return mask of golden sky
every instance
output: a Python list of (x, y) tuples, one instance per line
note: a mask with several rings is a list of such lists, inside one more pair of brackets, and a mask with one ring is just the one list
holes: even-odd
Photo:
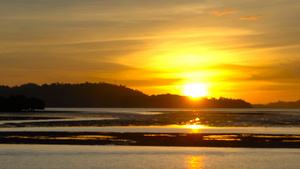
[(278, 100), (291, 101), (300, 99), (300, 4), (300, 0), (159, 0), (0, 0), (0, 84), (12, 86), (31, 82), (39, 84), (58, 82), (70, 83), (91, 82), (103, 82), (122, 84), (128, 87), (140, 90), (147, 94), (160, 94), (164, 93), (183, 94), (183, 85), (199, 83), (205, 85), (209, 97), (224, 97), (241, 98), (252, 103), (265, 103)]

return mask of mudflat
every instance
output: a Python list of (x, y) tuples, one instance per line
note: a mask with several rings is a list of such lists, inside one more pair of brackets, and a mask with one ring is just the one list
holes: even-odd
[[(253, 112), (225, 112), (203, 111), (177, 111), (173, 112), (169, 111), (161, 112), (154, 112), (151, 114), (119, 113), (103, 112), (99, 113), (91, 112), (60, 112), (40, 111), (38, 112), (26, 112), (4, 113), (0, 113), (0, 127), (47, 127), (51, 126), (56, 127), (74, 126), (72, 127), (81, 126), (150, 126), (156, 125), (160, 126), (165, 125), (183, 125), (196, 123), (207, 126), (218, 127), (245, 127), (249, 126), (254, 127), (268, 127), (275, 126), (280, 127), (284, 126), (291, 127), (300, 127), (300, 112), (265, 112), (261, 111)], [(41, 120), (48, 120), (50, 121), (38, 121)], [(56, 121), (55, 119), (61, 119)]]
[[(40, 112), (27, 112), (1, 113), (0, 118), (0, 128), (7, 128), (42, 127), (80, 127), (96, 127), (119, 126), (154, 126), (177, 125), (201, 125), (215, 127), (288, 127), (300, 127), (300, 112), (294, 112), (290, 113), (284, 112), (265, 112), (261, 111), (255, 112), (225, 112), (203, 111), (178, 111), (152, 112), (144, 114), (131, 113), (93, 112), (55, 112), (44, 111)], [(250, 147), (279, 148), (300, 148), (300, 135), (294, 134), (262, 134), (240, 133), (175, 133), (137, 132), (133, 133), (123, 132), (64, 132), (55, 131), (39, 132), (30, 131), (22, 132), (4, 131), (0, 133), (0, 144), (61, 144), (84, 145), (122, 145), (145, 146), (186, 146), (209, 147)]]

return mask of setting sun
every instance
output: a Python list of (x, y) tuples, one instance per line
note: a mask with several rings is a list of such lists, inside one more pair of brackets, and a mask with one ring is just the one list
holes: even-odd
[(194, 98), (202, 97), (207, 95), (206, 86), (207, 85), (201, 84), (191, 84), (184, 86), (184, 95), (187, 96)]

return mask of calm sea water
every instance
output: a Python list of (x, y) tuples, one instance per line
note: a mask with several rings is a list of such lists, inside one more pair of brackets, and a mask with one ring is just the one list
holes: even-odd
[(172, 125), (173, 126), (135, 126), (127, 127), (129, 126), (121, 127), (117, 127), (119, 126), (113, 127), (36, 127), (14, 128), (0, 128), (0, 131), (25, 131), (30, 132), (28, 131), (43, 132), (52, 132), (50, 131), (57, 132), (133, 132), (156, 133), (238, 133), (261, 134), (293, 134), (300, 135), (300, 127), (267, 127), (269, 128), (263, 127), (217, 127), (193, 129), (188, 127)]
[(48, 145), (0, 145), (0, 165), (1, 169), (68, 169), (107, 169), (111, 168), (152, 169), (159, 168), (166, 169), (166, 168), (209, 169), (281, 169), (285, 168), (290, 169), (298, 169), (300, 166), (300, 149), (256, 149), (234, 148), (207, 148), (185, 147), (143, 147), (121, 146), (82, 146)]

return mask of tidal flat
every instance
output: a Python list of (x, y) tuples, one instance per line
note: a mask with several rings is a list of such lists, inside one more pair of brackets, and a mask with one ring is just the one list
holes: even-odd
[[(97, 126), (156, 126), (198, 124), (213, 127), (300, 127), (300, 110), (296, 109), (293, 111), (270, 109), (257, 110), (253, 109), (240, 110), (228, 109), (204, 110), (186, 110), (182, 111), (181, 109), (176, 110), (160, 109), (155, 110), (151, 109), (113, 109), (115, 108), (107, 109), (103, 109), (99, 108), (92, 111), (81, 111), (81, 108), (76, 111), (48, 111), (28, 112), (0, 113), (0, 128), (15, 127), (60, 127)], [(61, 110), (65, 110), (63, 107)]]
[(119, 132), (121, 133), (101, 132), (0, 132), (0, 143), (5, 144), (53, 144), (76, 145), (116, 145), (139, 146), (179, 146), (208, 147), (237, 147), (260, 148), (300, 148), (300, 135), (266, 134), (226, 134), (224, 133), (220, 134), (204, 133), (206, 134), (194, 133), (127, 133)]
[(277, 169), (286, 168), (295, 169), (299, 168), (300, 146), (300, 110), (279, 110), (233, 109), (193, 110), (171, 109), (127, 109), (69, 108), (54, 108), (36, 112), (4, 112), (0, 114), (0, 158), (1, 168), (8, 169), (33, 169), (37, 168), (46, 169), (53, 169), (57, 168), (64, 169), (72, 168), (76, 169), (89, 168), (142, 168), (146, 169), (159, 168), (185, 168), (234, 169), (243, 168), (248, 169), (252, 168), (261, 169)]
[(291, 111), (275, 110), (234, 110), (230, 109), (212, 110), (169, 110), (137, 109), (133, 110), (121, 109), (98, 109), (91, 111), (66, 111), (63, 108), (62, 111), (14, 112), (16, 113), (1, 113), (0, 118), (0, 143), (5, 144), (61, 144), (84, 145), (121, 145), (144, 146), (187, 146), (210, 147), (248, 147), (281, 148), (300, 148), (300, 110)]

